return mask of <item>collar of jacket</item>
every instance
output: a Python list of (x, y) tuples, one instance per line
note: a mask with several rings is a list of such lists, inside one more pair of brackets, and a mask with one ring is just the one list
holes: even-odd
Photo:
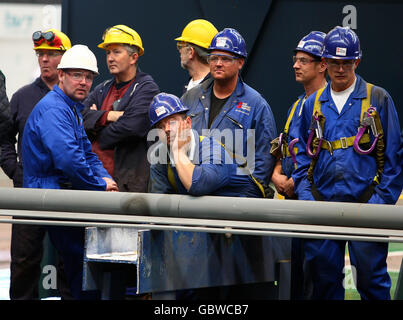
[[(131, 85), (126, 94), (129, 93), (130, 96), (133, 93), (134, 89), (133, 87), (138, 85), (138, 84), (143, 82), (147, 80), (148, 77), (150, 77), (149, 75), (143, 72), (138, 68), (136, 72), (135, 80)], [(104, 86), (103, 95), (104, 95), (103, 99), (105, 98), (111, 87), (111, 86), (115, 84), (116, 82), (115, 78), (111, 78), (103, 82), (103, 88)]]
[(74, 101), (67, 96), (60, 88), (58, 85), (55, 85), (53, 89), (55, 93), (59, 95), (66, 103), (70, 108), (77, 108), (80, 112), (84, 109), (84, 105), (82, 103)]
[[(354, 99), (361, 99), (366, 98), (367, 94), (366, 89), (366, 83), (360, 76), (356, 74), (357, 82), (356, 80), (356, 85), (353, 92), (352, 91), (351, 97)], [(330, 98), (331, 94), (330, 89), (331, 91), (331, 81), (330, 81), (319, 99), (319, 101), (328, 101)]]
[[(244, 83), (242, 78), (240, 77), (242, 76), (238, 76), (238, 79), (236, 87), (234, 91), (231, 95), (232, 96), (239, 96), (243, 94), (244, 94), (245, 89), (244, 88)], [(212, 77), (207, 78), (209, 79), (203, 80), (203, 82), (201, 84), (203, 94), (207, 94), (207, 93), (212, 87), (214, 80), (214, 78)]]
[(40, 76), (39, 77), (35, 79), (34, 84), (38, 86), (41, 89), (45, 90), (47, 92), (51, 91), (50, 90), (49, 88)]

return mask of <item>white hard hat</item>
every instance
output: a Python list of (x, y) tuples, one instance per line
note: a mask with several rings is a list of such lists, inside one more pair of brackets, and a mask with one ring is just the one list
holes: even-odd
[(92, 51), (85, 45), (78, 44), (73, 46), (68, 50), (64, 53), (58, 66), (57, 69), (82, 69), (91, 71), (98, 75), (97, 59)]

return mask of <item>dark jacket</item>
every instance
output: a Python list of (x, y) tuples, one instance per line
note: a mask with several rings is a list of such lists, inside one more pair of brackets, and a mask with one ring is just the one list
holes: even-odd
[[(12, 179), (15, 187), (22, 187), (22, 175), (23, 171), (22, 166), (22, 155), (21, 146), (23, 133), (26, 121), (34, 107), (50, 90), (39, 76), (34, 82), (21, 88), (13, 94), (10, 103), (11, 116), (10, 117), (11, 121), (9, 133), (4, 139), (1, 146), (1, 154), (0, 163), (1, 167), (8, 177)], [(18, 144), (17, 148), (18, 152), (18, 157), (15, 147), (17, 133), (18, 135)]]
[(0, 142), (5, 138), (9, 129), (10, 125), (10, 110), (9, 101), (6, 93), (5, 78), (5, 77), (1, 71), (0, 72), (0, 138)]
[(159, 93), (159, 88), (151, 76), (138, 70), (135, 80), (120, 101), (115, 111), (124, 111), (124, 114), (115, 122), (109, 124), (105, 127), (101, 127), (97, 126), (97, 122), (105, 111), (101, 110), (90, 110), (89, 108), (94, 104), (100, 109), (104, 100), (115, 81), (113, 78), (98, 85), (90, 94), (84, 102), (85, 108), (83, 112), (84, 126), (91, 141), (97, 139), (101, 149), (114, 149), (114, 173), (113, 178), (117, 183), (120, 191), (127, 192), (147, 192), (150, 167), (147, 158), (147, 136), (149, 128), (149, 119), (148, 112), (151, 101), (154, 96)]

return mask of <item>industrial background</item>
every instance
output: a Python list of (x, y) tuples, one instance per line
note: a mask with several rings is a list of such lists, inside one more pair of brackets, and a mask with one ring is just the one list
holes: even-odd
[(265, 0), (173, 0), (169, 1), (155, 0), (144, 1), (134, 0), (96, 0), (63, 0), (62, 5), (62, 31), (68, 35), (74, 44), (80, 43), (88, 45), (97, 57), (101, 75), (95, 84), (109, 77), (103, 49), (97, 48), (105, 28), (118, 24), (125, 24), (136, 30), (142, 38), (145, 54), (141, 57), (139, 65), (142, 70), (152, 75), (162, 91), (182, 95), (182, 87), (187, 81), (187, 72), (181, 69), (179, 57), (174, 39), (179, 36), (186, 24), (195, 19), (202, 18), (209, 20), (220, 30), (226, 27), (232, 27), (238, 30), (245, 39), (249, 55), (242, 73), (244, 80), (263, 95), (270, 105), (275, 116), (278, 130), (281, 130), (286, 118), (287, 110), (303, 90), (302, 86), (296, 83), (292, 66), (293, 50), (301, 38), (313, 30), (328, 32), (336, 25), (349, 26), (355, 30), (360, 38), (363, 55), (362, 61), (357, 71), (364, 79), (387, 89), (393, 98), (398, 110), (401, 125), (403, 128), (403, 111), (401, 107), (403, 100), (401, 76), (403, 72), (402, 48), (403, 28), (402, 23), (403, 1), (337, 1), (325, 0), (298, 1), (282, 0), (273, 1)]

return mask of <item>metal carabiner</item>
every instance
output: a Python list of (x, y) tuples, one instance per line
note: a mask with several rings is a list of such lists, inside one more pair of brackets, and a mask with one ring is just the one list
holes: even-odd
[(299, 138), (296, 138), (294, 139), (289, 143), (288, 148), (290, 154), (293, 162), (294, 164), (298, 163), (296, 161), (296, 155), (294, 151), (294, 146), (299, 140)]
[[(323, 140), (323, 134), (322, 129), (320, 125), (320, 115), (318, 116), (316, 111), (311, 122), (310, 131), (311, 131), (309, 135), (306, 147), (306, 151), (308, 155), (312, 158), (316, 158), (318, 155), (320, 151)], [(314, 154), (311, 150), (311, 146), (313, 139), (314, 134), (316, 134), (316, 136), (319, 140), (319, 143), (315, 153)]]
[[(378, 132), (376, 128), (375, 121), (372, 115), (372, 112), (377, 110), (373, 107), (370, 107), (366, 113), (364, 113), (363, 119), (358, 130), (358, 132), (355, 138), (353, 143), (353, 147), (356, 152), (360, 154), (366, 155), (371, 153), (374, 149), (379, 138), (379, 136)], [(359, 143), (368, 126), (370, 127), (373, 134), (375, 138), (371, 146), (368, 150), (364, 150), (360, 148)]]
[(280, 133), (279, 138), (279, 147), (281, 154), (281, 160), (285, 158), (286, 158), (287, 154), (286, 153), (286, 145), (285, 147), (287, 137), (286, 136), (284, 133)]

